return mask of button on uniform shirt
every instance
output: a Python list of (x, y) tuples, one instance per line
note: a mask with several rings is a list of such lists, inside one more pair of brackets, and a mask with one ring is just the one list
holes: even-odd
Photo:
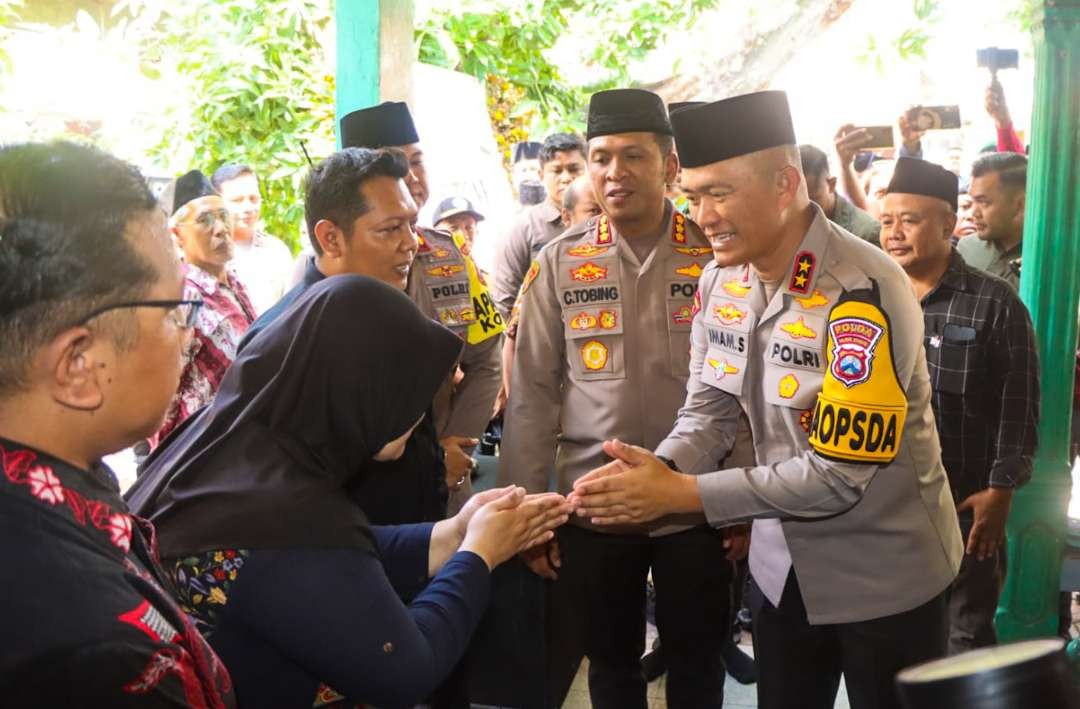
[(971, 267), (954, 251), (947, 269), (937, 286), (923, 298), (926, 352), (933, 392), (932, 403), (942, 448), (942, 456), (956, 503), (987, 487), (1014, 488), (1026, 482), (1032, 474), (1032, 459), (1036, 448), (1039, 411), (1039, 362), (1032, 325), (1026, 308), (1008, 284)]
[(245, 288), (257, 317), (277, 302), (289, 288), (294, 267), (292, 254), (289, 249), (280, 239), (265, 233), (256, 231), (250, 243), (235, 242), (235, 253), (230, 265)]
[[(548, 490), (548, 475), (554, 460), (558, 492), (569, 493), (575, 480), (608, 460), (601, 447), (604, 440), (615, 438), (651, 448), (664, 439), (683, 399), (688, 373), (692, 304), (698, 278), (711, 259), (711, 250), (698, 227), (668, 204), (662, 227), (648, 256), (642, 261), (603, 216), (575, 226), (542, 250), (522, 286), (512, 382), (500, 455), (499, 484), (520, 484), (532, 492)], [(719, 446), (713, 461), (723, 458), (731, 444), (730, 439)], [(571, 522), (584, 525), (584, 520), (574, 517)]]
[(184, 264), (184, 299), (202, 299), (204, 305), (199, 309), (188, 347), (184, 354), (185, 365), (182, 372), (177, 393), (170, 404), (162, 428), (150, 440), (151, 447), (155, 447), (175, 428), (196, 411), (211, 401), (218, 389), (225, 372), (235, 357), (241, 340), (256, 316), (244, 286), (234, 272), (227, 270), (227, 281), (222, 283), (205, 271), (191, 264)]
[(968, 265), (1003, 279), (1018, 290), (1020, 275), (1019, 260), (1022, 255), (1022, 242), (1007, 250), (1002, 250), (996, 243), (984, 240), (974, 235), (959, 240), (956, 248), (960, 255)]
[(842, 195), (836, 194), (836, 204), (831, 221), (864, 240), (876, 246), (880, 246), (880, 222), (864, 211), (854, 205)]
[(230, 678), (221, 662), (168, 592), (171, 586), (159, 565), (151, 525), (129, 514), (110, 470), (100, 465), (85, 471), (17, 443), (0, 438), (0, 540), (6, 579), (0, 594), (0, 695), (4, 706), (171, 707), (214, 708), (235, 706)]
[[(963, 550), (955, 508), (950, 494), (930, 404), (931, 389), (923, 343), (923, 319), (906, 274), (885, 253), (832, 224), (815, 205), (815, 217), (784, 277), (771, 296), (750, 266), (720, 268), (712, 262), (698, 284), (702, 306), (693, 319), (693, 346), (687, 397), (671, 435), (656, 448), (657, 454), (673, 460), (683, 472), (699, 474), (698, 485), (706, 517), (714, 526), (754, 519), (749, 565), (760, 588), (776, 606), (793, 565), (811, 624), (851, 623), (896, 614), (920, 606), (946, 589), (957, 575)], [(828, 315), (844, 291), (872, 289), (875, 283), (889, 321), (896, 376), (907, 397), (906, 423), (895, 460), (884, 466), (833, 461), (816, 454), (808, 440), (813, 408), (825, 377)], [(717, 448), (734, 435), (741, 412), (749, 416), (756, 466), (712, 472)], [(871, 366), (891, 366), (888, 361), (868, 360)]]
[(493, 294), (503, 318), (508, 318), (522, 282), (531, 263), (536, 257), (542, 247), (564, 232), (560, 210), (546, 198), (542, 203), (532, 206), (519, 214), (501, 244), (496, 264)]

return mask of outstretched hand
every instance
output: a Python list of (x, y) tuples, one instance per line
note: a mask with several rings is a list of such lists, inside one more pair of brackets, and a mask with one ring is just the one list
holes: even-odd
[(590, 472), (576, 481), (569, 499), (577, 509), (577, 515), (588, 519), (597, 526), (639, 524), (651, 521), (668, 514), (700, 511), (701, 507), (695, 478), (675, 472), (647, 449), (622, 443), (618, 439), (604, 442), (602, 450), (614, 460)]

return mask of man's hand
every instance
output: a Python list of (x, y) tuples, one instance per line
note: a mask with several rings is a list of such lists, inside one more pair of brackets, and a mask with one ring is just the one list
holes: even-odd
[(898, 119), (898, 126), (903, 146), (908, 153), (917, 154), (921, 151), (921, 139), (926, 131), (920, 130), (909, 121), (908, 112), (903, 112)]
[(844, 124), (837, 132), (834, 138), (834, 144), (841, 168), (851, 165), (857, 152), (871, 141), (871, 136), (865, 129), (857, 128), (852, 124)]
[(467, 448), (471, 449), (479, 443), (478, 439), (456, 436), (449, 436), (440, 440), (440, 445), (443, 447), (445, 454), (446, 481), (449, 488), (453, 489), (462, 483), (467, 475), (471, 473), (474, 467), (474, 462), (469, 453), (463, 449)]
[(492, 419), (496, 418), (505, 411), (507, 400), (507, 391), (506, 386), (504, 383), (499, 390), (493, 404)]
[(972, 509), (974, 516), (974, 522), (967, 541), (966, 553), (976, 555), (979, 561), (984, 560), (992, 555), (1005, 540), (1005, 529), (1012, 498), (1013, 490), (1004, 488), (988, 488), (970, 496), (957, 505), (957, 513)]
[(1002, 85), (995, 77), (986, 91), (985, 98), (985, 107), (987, 112), (994, 121), (996, 128), (1000, 129), (1008, 127), (1012, 125), (1011, 116), (1006, 101)]
[(519, 556), (529, 569), (542, 578), (550, 580), (559, 580), (557, 571), (561, 566), (561, 558), (557, 538), (553, 538), (548, 542), (522, 552)]
[(747, 524), (742, 524), (723, 528), (722, 533), (724, 538), (723, 543), (724, 548), (728, 550), (725, 559), (732, 561), (737, 561), (746, 558), (749, 550), (751, 538), (751, 526)]
[(625, 444), (616, 439), (603, 444), (604, 452), (614, 459), (611, 463), (593, 470), (575, 482), (573, 491), (568, 498), (577, 508), (577, 516), (589, 518), (597, 526), (647, 523), (667, 514), (701, 512), (701, 505), (695, 478), (672, 470), (650, 452), (642, 448)]

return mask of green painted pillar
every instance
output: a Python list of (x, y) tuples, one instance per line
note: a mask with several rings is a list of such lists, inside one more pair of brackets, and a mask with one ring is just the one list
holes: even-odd
[(1069, 440), (1077, 329), (1077, 306), (1080, 289), (1080, 181), (1076, 167), (1080, 162), (1080, 0), (1043, 0), (1034, 29), (1036, 92), (1031, 134), (1020, 294), (1032, 316), (1040, 350), (1042, 398), (1039, 444), (1032, 481), (1016, 493), (1008, 526), (1008, 576), (995, 618), (1001, 642), (1055, 634), (1067, 505), (1070, 492)]
[(413, 42), (413, 25), (414, 11), (413, 0), (338, 0), (335, 5), (336, 39), (336, 108), (335, 131), (340, 149), (340, 118), (353, 110), (374, 105), (383, 100), (407, 100), (411, 87), (411, 67), (415, 57)]

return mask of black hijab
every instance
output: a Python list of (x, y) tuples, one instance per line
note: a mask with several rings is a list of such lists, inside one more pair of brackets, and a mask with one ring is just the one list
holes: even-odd
[(248, 344), (228, 370), (213, 402), (190, 419), (153, 454), (127, 497), (131, 509), (156, 524), (162, 557), (226, 548), (373, 548), (367, 518), (345, 489), (383, 446), (405, 433), (420, 418), (461, 353), (463, 342), (447, 329), (425, 317), (404, 293), (369, 277), (335, 276), (309, 288), (290, 308)]

